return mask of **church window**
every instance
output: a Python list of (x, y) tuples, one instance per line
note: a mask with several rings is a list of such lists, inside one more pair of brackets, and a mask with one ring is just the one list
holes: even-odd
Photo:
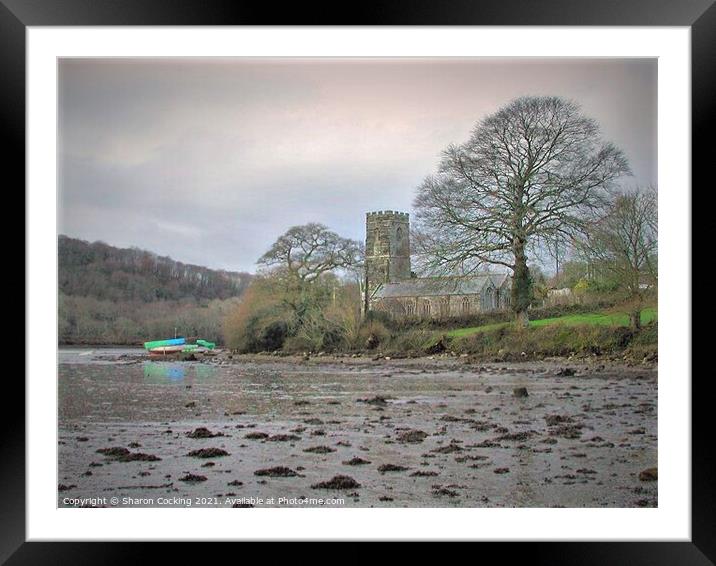
[(494, 291), (491, 287), (486, 290), (486, 305), (485, 305), (487, 310), (490, 310), (495, 308), (494, 296)]

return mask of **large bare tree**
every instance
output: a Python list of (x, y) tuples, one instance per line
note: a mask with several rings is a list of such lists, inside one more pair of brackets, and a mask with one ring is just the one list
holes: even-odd
[(600, 268), (612, 274), (630, 307), (630, 326), (635, 329), (640, 327), (642, 311), (646, 295), (654, 293), (658, 279), (657, 270), (658, 238), (657, 221), (658, 223), (657, 193), (655, 188), (651, 187), (643, 190), (617, 195), (603, 218), (593, 225), (583, 243), (588, 259), (593, 262), (597, 262)]
[(360, 243), (340, 236), (323, 225), (316, 223), (310, 223), (305, 225), (292, 227), (278, 239), (271, 247), (257, 262), (261, 266), (282, 268), (291, 278), (303, 283), (308, 283), (318, 278), (325, 273), (340, 269), (351, 270), (360, 265), (362, 258), (362, 252)]
[(467, 143), (450, 146), (445, 150), (437, 173), (427, 177), (419, 188), (414, 204), (424, 252), (428, 254), (428, 263), (433, 270), (470, 272), (487, 263), (505, 267), (512, 271), (512, 306), (517, 324), (524, 327), (528, 321), (527, 310), (532, 298), (530, 273), (527, 264), (529, 252), (542, 241), (553, 240), (557, 234), (570, 237), (587, 226), (596, 210), (602, 207), (617, 178), (630, 172), (624, 154), (612, 144), (602, 140), (597, 123), (584, 115), (575, 103), (556, 97), (521, 97), (477, 123)]

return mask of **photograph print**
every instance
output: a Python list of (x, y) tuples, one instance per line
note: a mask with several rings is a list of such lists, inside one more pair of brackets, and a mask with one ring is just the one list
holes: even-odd
[(333, 58), (59, 58), (58, 63), (58, 507), (394, 507), (621, 508), (658, 507), (657, 434), (658, 353), (657, 146), (657, 60), (625, 58)]

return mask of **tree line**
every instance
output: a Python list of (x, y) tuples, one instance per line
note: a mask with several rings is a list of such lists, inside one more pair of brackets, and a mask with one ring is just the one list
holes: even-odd
[(59, 343), (114, 344), (136, 344), (152, 338), (172, 337), (176, 333), (183, 336), (196, 336), (221, 341), (223, 320), (240, 299), (250, 282), (252, 276), (246, 273), (222, 271), (183, 263), (136, 248), (120, 249), (101, 242), (92, 243), (60, 235), (58, 242), (58, 291)]
[(58, 271), (60, 292), (72, 296), (93, 297), (100, 300), (153, 302), (159, 300), (206, 299), (226, 299), (240, 295), (246, 288), (251, 278), (251, 274), (210, 269), (206, 267), (187, 264), (137, 248), (117, 248), (102, 242), (91, 243), (61, 235), (58, 240)]

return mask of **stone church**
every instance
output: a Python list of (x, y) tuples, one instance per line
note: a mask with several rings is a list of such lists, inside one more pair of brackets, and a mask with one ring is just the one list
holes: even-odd
[(453, 276), (417, 278), (411, 271), (409, 217), (408, 213), (389, 211), (367, 212), (366, 219), (366, 240), (365, 244), (366, 264), (365, 310), (385, 311), (395, 318), (446, 318), (470, 315), (509, 307), (511, 278), (505, 273), (482, 272), (467, 276)]

